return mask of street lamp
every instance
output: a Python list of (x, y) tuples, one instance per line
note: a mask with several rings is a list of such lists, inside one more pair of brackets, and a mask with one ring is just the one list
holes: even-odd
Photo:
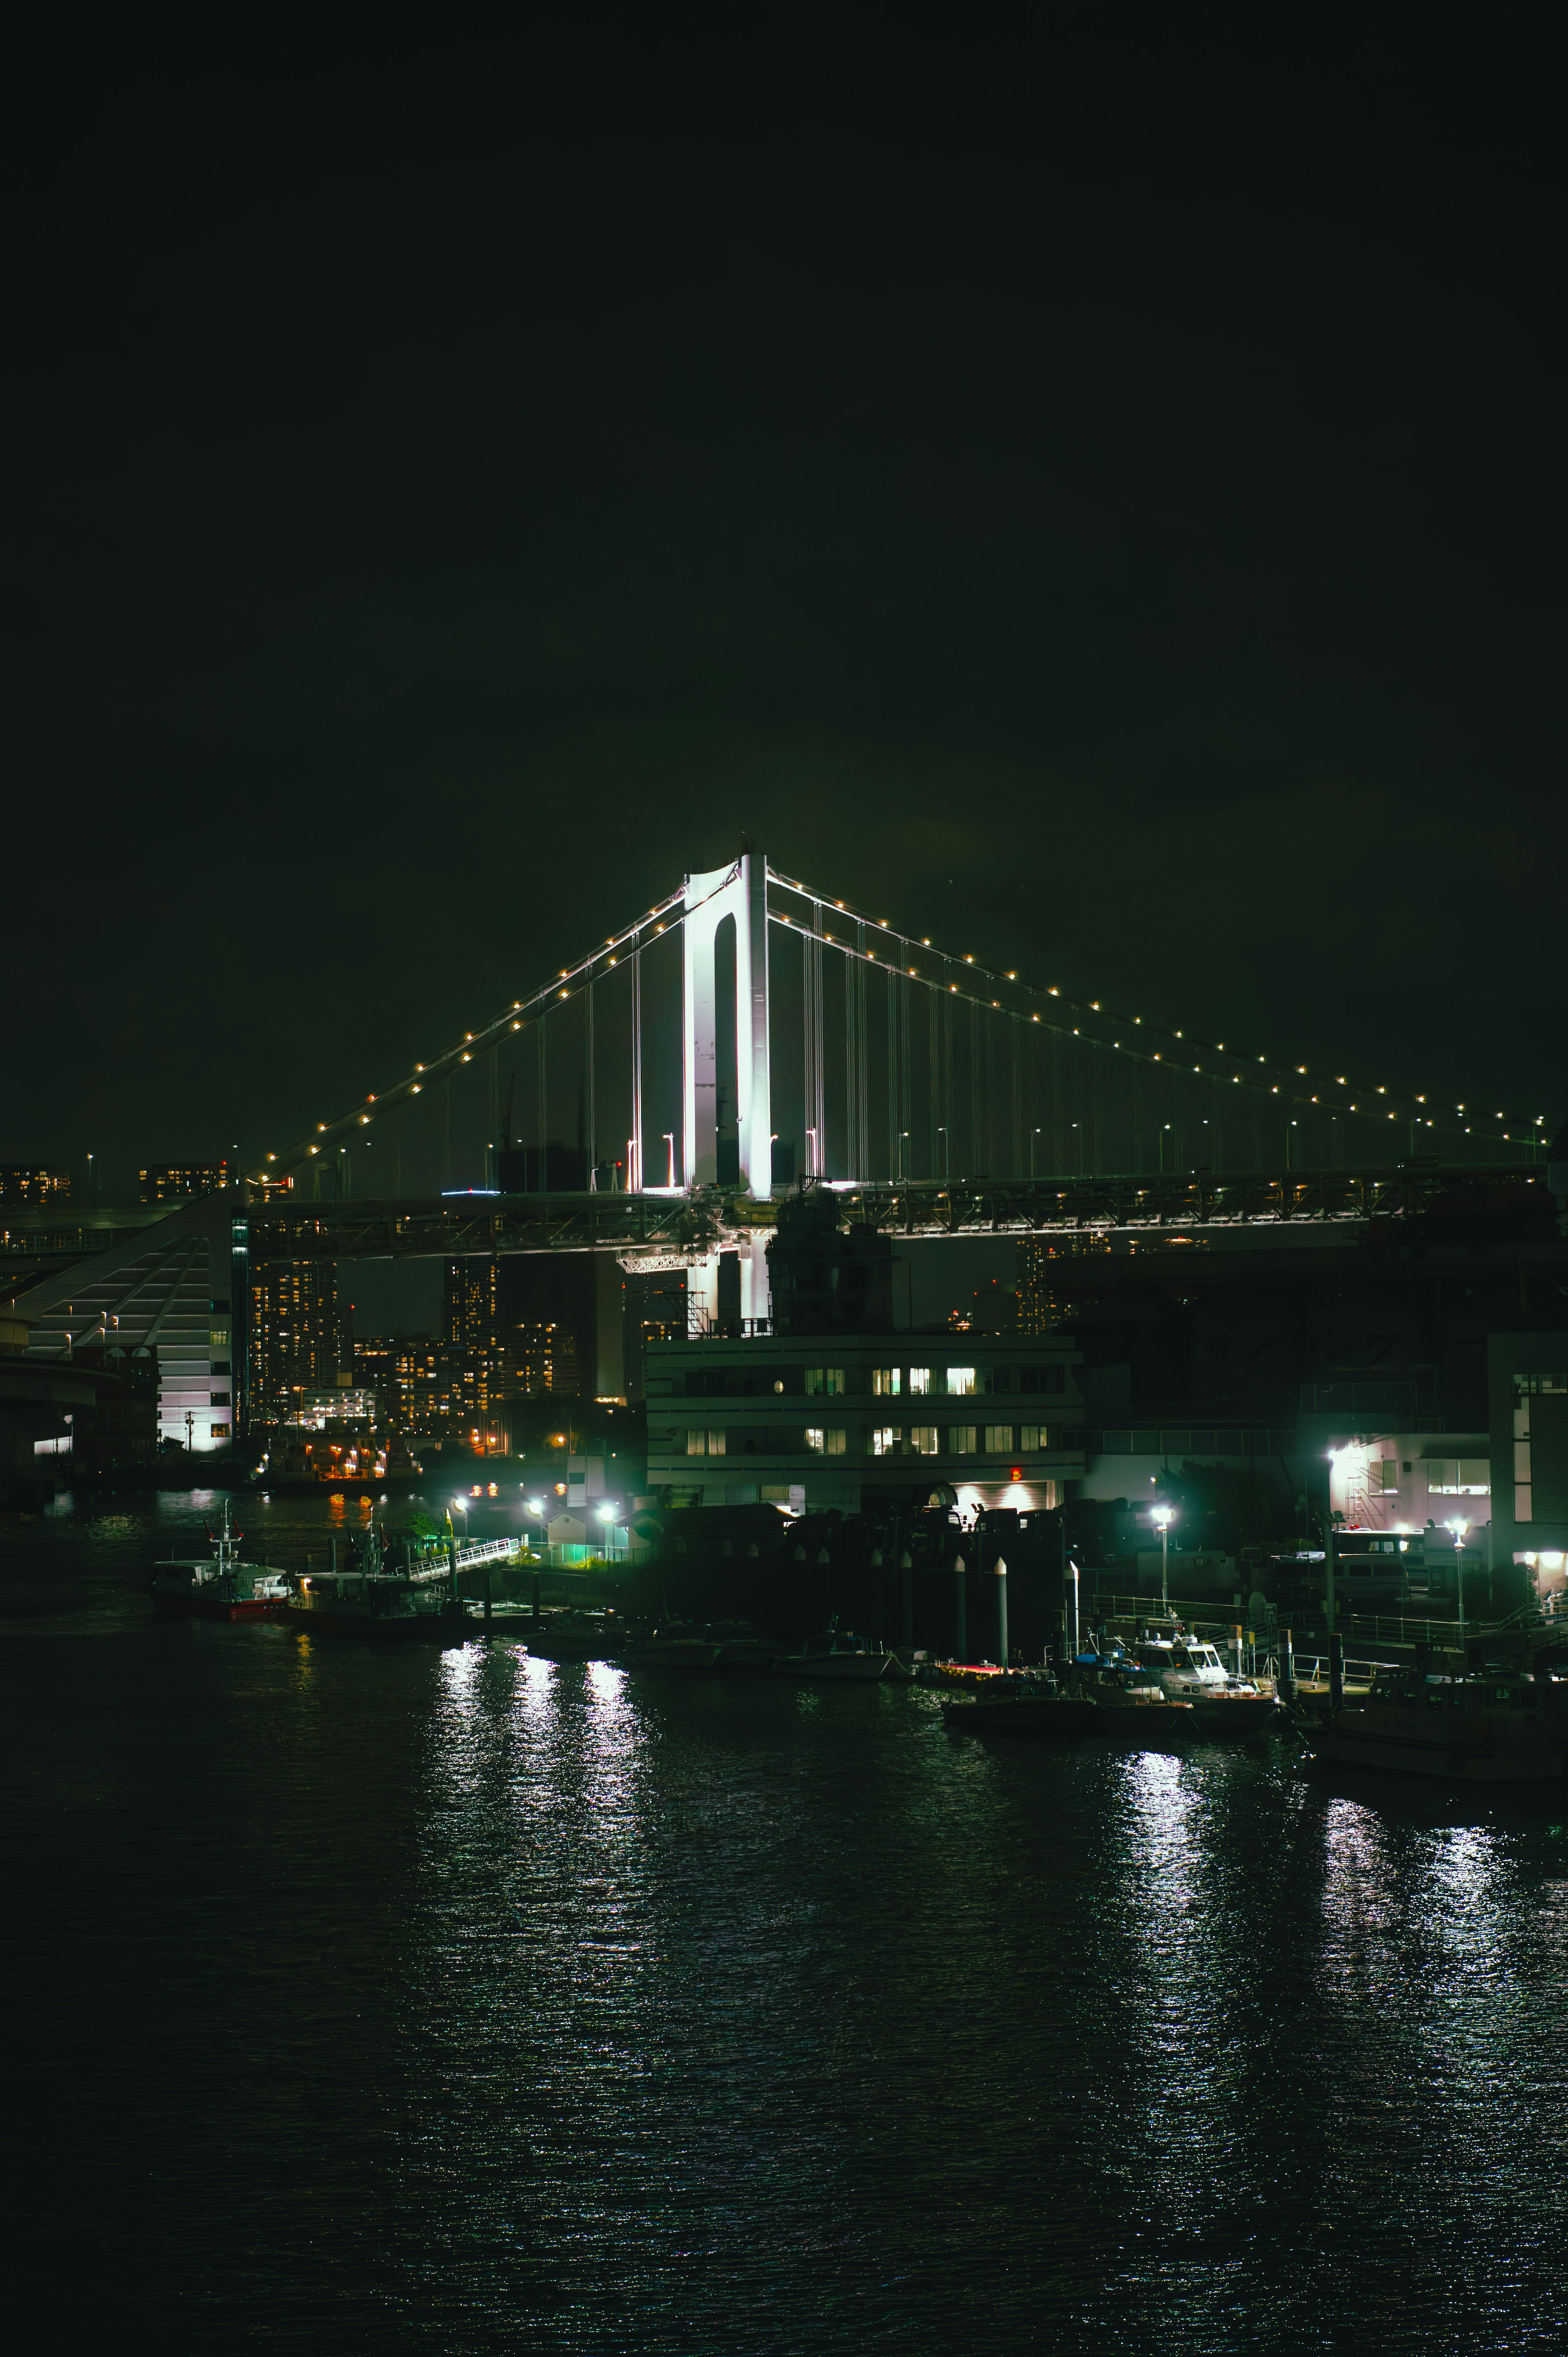
[(1458, 1516), (1448, 1519), (1445, 1526), (1454, 1536), (1455, 1557), (1458, 1622), (1462, 1654), (1465, 1647), (1465, 1604), (1463, 1587), (1464, 1568), (1463, 1553), (1465, 1538), (1469, 1526), (1467, 1521)]
[(1172, 1508), (1157, 1505), (1152, 1512), (1152, 1520), (1159, 1531), (1161, 1543), (1162, 1617), (1168, 1617), (1168, 1534), (1170, 1524), (1174, 1517)]

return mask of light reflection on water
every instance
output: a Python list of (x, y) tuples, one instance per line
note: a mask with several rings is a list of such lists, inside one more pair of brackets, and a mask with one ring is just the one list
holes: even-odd
[[(10, 2148), (9, 2220), (49, 2279), (120, 2333), (197, 2317), (203, 2346), (324, 2344), (450, 2351), (835, 2352), (845, 2348), (1231, 2352), (1555, 2349), (1568, 2073), (1561, 2033), (1568, 1844), (1550, 1811), (1507, 1800), (1335, 1791), (1269, 1747), (1172, 1757), (950, 1738), (921, 1694), (650, 1676), (537, 1660), (501, 1640), (430, 1652), (150, 1620), (140, 1585), (159, 1514), (116, 1512), (0, 1537), (0, 1600), (10, 1606), (5, 1711), (20, 1799), (5, 1818), (10, 2018), (27, 2027)], [(27, 2345), (60, 2345), (50, 2310)]]

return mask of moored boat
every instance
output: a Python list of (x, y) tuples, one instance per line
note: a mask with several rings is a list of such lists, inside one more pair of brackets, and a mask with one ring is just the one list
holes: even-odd
[(806, 1680), (842, 1683), (872, 1683), (888, 1679), (903, 1683), (908, 1672), (897, 1656), (887, 1652), (836, 1646), (831, 1642), (825, 1646), (803, 1648), (799, 1653), (774, 1655), (773, 1673)]
[(245, 1562), (240, 1554), (245, 1534), (232, 1531), (230, 1501), (225, 1498), (220, 1530), (206, 1534), (212, 1552), (205, 1557), (174, 1558), (156, 1564), (148, 1590), (156, 1611), (163, 1615), (232, 1622), (282, 1620), (287, 1615), (288, 1586), (286, 1575), (270, 1566)]
[(628, 1649), (623, 1657), (628, 1667), (661, 1669), (682, 1672), (709, 1672), (718, 1667), (724, 1648), (714, 1639), (655, 1631), (651, 1637)]
[(1155, 1674), (1122, 1658), (1087, 1663), (1080, 1656), (1069, 1692), (1093, 1707), (1089, 1731), (1155, 1749), (1189, 1740), (1195, 1730), (1195, 1716), (1191, 1704), (1168, 1697)]
[(344, 1570), (302, 1576), (295, 1583), (286, 1606), (287, 1620), (296, 1630), (318, 1636), (352, 1636), (384, 1641), (421, 1641), (456, 1645), (483, 1629), (470, 1607), (451, 1596), (451, 1572), (445, 1563), (394, 1572), (385, 1566), (378, 1529), (372, 1524), (357, 1541), (350, 1564)]
[(984, 1736), (1067, 1736), (1091, 1731), (1095, 1717), (1095, 1704), (1084, 1698), (1061, 1695), (1054, 1679), (1005, 1675), (966, 1695), (943, 1698), (940, 1707), (945, 1727), (951, 1731)]
[(1280, 1724), (1285, 1714), (1276, 1696), (1253, 1681), (1231, 1675), (1213, 1643), (1187, 1634), (1166, 1639), (1144, 1639), (1137, 1648), (1139, 1665), (1147, 1675), (1156, 1679), (1168, 1700), (1192, 1706), (1195, 1732), (1210, 1738), (1258, 1734)]
[(1568, 1684), (1543, 1674), (1505, 1670), (1455, 1678), (1396, 1672), (1379, 1679), (1365, 1697), (1342, 1704), (1320, 1722), (1302, 1724), (1303, 1738), (1316, 1760), (1335, 1766), (1388, 1770), (1471, 1782), (1557, 1782), (1568, 1769)]
[(620, 1620), (614, 1615), (599, 1615), (570, 1608), (542, 1612), (536, 1617), (517, 1615), (510, 1625), (533, 1657), (567, 1664), (620, 1661), (628, 1658), (629, 1651)]

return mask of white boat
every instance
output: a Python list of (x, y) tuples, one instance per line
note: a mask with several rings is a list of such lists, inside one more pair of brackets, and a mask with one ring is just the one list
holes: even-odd
[(1145, 1639), (1135, 1651), (1144, 1674), (1157, 1684), (1169, 1701), (1189, 1704), (1194, 1709), (1194, 1732), (1208, 1736), (1255, 1733), (1281, 1723), (1284, 1710), (1273, 1693), (1229, 1671), (1213, 1643), (1185, 1634), (1166, 1639)]

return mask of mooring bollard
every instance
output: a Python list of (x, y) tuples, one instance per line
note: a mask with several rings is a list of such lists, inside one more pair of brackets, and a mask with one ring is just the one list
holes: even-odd
[(967, 1650), (966, 1596), (966, 1565), (961, 1552), (954, 1558), (956, 1624), (955, 1658), (960, 1663), (965, 1660)]
[(998, 1658), (1001, 1667), (1004, 1670), (1008, 1667), (1009, 1651), (1007, 1568), (1004, 1558), (999, 1555), (994, 1566), (997, 1582), (998, 1609)]

